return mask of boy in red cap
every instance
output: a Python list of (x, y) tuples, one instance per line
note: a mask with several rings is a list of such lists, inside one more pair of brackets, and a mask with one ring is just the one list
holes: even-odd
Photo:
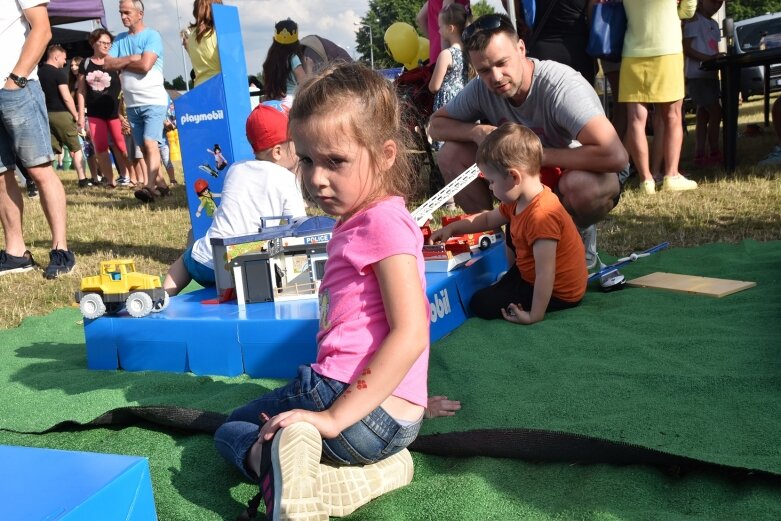
[(287, 129), (288, 119), (286, 114), (270, 106), (260, 105), (252, 111), (246, 122), (246, 134), (255, 154), (255, 159), (234, 163), (227, 172), (220, 197), (221, 201), (214, 213), (212, 223), (204, 236), (199, 239), (178, 258), (170, 268), (163, 284), (164, 289), (172, 296), (177, 295), (192, 279), (206, 287), (215, 285), (214, 263), (210, 241), (211, 237), (226, 238), (256, 233), (261, 225), (260, 219), (264, 216), (288, 216), (297, 217), (305, 215), (305, 204), (295, 175), (292, 171), (298, 166), (294, 143), (289, 140)]

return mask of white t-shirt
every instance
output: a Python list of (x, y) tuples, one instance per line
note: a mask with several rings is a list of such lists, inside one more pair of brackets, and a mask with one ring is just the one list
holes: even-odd
[(295, 217), (306, 216), (305, 204), (295, 175), (287, 169), (268, 161), (248, 160), (233, 164), (226, 175), (218, 205), (213, 217), (213, 221), (205, 235), (194, 243), (192, 249), (192, 258), (198, 262), (213, 269), (214, 265), (210, 238), (215, 237), (221, 238), (241, 236), (257, 233), (261, 223), (261, 217), (280, 216), (287, 215)]
[[(720, 32), (718, 23), (711, 18), (707, 18), (699, 13), (696, 13), (695, 17), (685, 23), (683, 37), (685, 39), (693, 39), (692, 46), (696, 51), (710, 56), (718, 54), (719, 50)], [(718, 71), (714, 70), (705, 71), (700, 69), (701, 62), (687, 56), (686, 59), (685, 73), (687, 78), (703, 78), (716, 79), (718, 76)]]
[[(11, 73), (19, 58), (30, 28), (22, 10), (41, 5), (48, 4), (49, 0), (15, 0), (11, 2), (4, 2), (0, 14), (0, 49), (4, 50), (0, 55), (0, 79), (4, 80)], [(27, 79), (37, 79), (37, 66), (28, 74)]]

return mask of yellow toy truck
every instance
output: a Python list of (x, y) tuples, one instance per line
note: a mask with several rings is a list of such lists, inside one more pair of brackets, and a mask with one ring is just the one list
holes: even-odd
[(75, 297), (83, 317), (91, 319), (98, 318), (106, 313), (113, 314), (117, 312), (124, 306), (132, 317), (141, 318), (152, 312), (160, 312), (169, 305), (169, 296), (162, 287), (160, 277), (136, 272), (134, 261), (126, 258), (100, 262), (100, 275), (84, 277), (81, 282), (80, 290), (76, 292)]

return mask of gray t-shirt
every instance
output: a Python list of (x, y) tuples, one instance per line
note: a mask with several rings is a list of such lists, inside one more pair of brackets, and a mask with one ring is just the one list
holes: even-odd
[(533, 77), (527, 99), (519, 106), (513, 106), (508, 99), (493, 94), (480, 78), (475, 78), (452, 100), (444, 108), (452, 118), (462, 121), (479, 121), (497, 126), (509, 121), (520, 123), (536, 133), (545, 147), (554, 148), (570, 148), (578, 146), (576, 138), (581, 129), (594, 117), (605, 114), (595, 90), (579, 73), (568, 66), (552, 61), (540, 61), (530, 57), (534, 65)]

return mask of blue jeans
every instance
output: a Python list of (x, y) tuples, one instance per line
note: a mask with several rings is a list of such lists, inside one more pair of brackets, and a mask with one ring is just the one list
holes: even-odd
[(25, 88), (13, 90), (0, 89), (0, 173), (10, 170), (15, 169), (16, 159), (25, 167), (34, 167), (51, 162), (55, 157), (52, 151), (48, 117), (43, 93), (39, 81), (29, 81)]
[[(260, 424), (259, 417), (262, 412), (271, 417), (292, 409), (319, 411), (327, 409), (350, 385), (345, 383), (319, 375), (308, 366), (299, 366), (297, 377), (286, 385), (272, 391), (233, 411), (226, 422), (215, 433), (215, 446), (223, 457), (238, 468), (249, 480), (256, 481), (257, 477), (250, 474), (244, 466), (246, 455), (257, 440)], [(370, 464), (388, 457), (407, 447), (417, 437), (422, 420), (405, 427), (400, 425), (379, 406), (360, 421), (344, 430), (335, 439), (323, 439), (323, 459), (339, 465)]]
[(127, 108), (127, 116), (132, 128), (132, 136), (137, 146), (143, 147), (145, 141), (155, 141), (159, 144), (163, 139), (163, 126), (167, 111), (167, 105), (142, 105)]

